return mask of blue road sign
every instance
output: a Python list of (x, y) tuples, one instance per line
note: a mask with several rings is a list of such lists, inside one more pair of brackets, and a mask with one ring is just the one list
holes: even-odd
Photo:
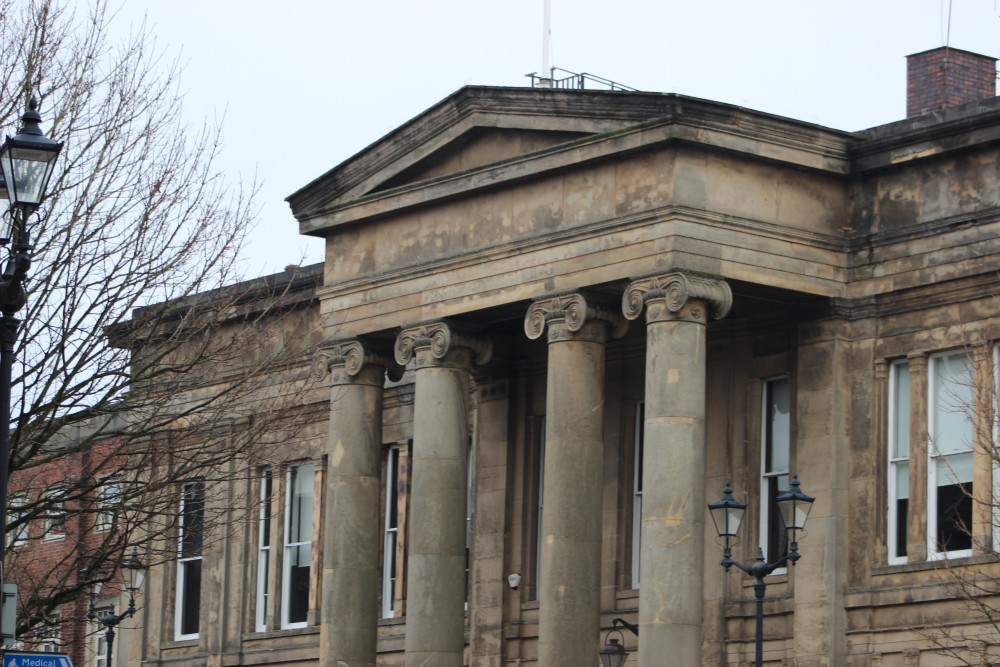
[(72, 667), (71, 663), (67, 655), (62, 653), (27, 652), (23, 651), (5, 651), (3, 658), (2, 667)]

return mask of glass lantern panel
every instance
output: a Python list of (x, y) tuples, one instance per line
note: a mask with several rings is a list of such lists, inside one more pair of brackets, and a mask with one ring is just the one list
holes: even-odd
[[(789, 501), (778, 503), (786, 528), (790, 528), (803, 529), (811, 509), (812, 503), (806, 502)], [(788, 515), (793, 513), (793, 517)]]
[(11, 147), (11, 156), (14, 184), (13, 189), (19, 203), (37, 204), (41, 202), (44, 187), (50, 170), (52, 166), (52, 161), (56, 154), (48, 151), (16, 147)]

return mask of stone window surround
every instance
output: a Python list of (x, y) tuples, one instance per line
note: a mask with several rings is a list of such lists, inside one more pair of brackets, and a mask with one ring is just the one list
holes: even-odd
[[(876, 362), (876, 375), (885, 378), (881, 386), (881, 429), (880, 438), (883, 460), (881, 477), (883, 481), (881, 497), (885, 520), (878, 544), (881, 563), (875, 566), (875, 574), (922, 570), (944, 560), (957, 564), (976, 561), (982, 555), (974, 540), (972, 549), (949, 552), (936, 552), (931, 542), (932, 520), (928, 515), (917, 527), (922, 512), (930, 510), (931, 476), (929, 469), (931, 462), (929, 425), (933, 399), (930, 379), (932, 360), (964, 348), (942, 346), (937, 349), (911, 352), (905, 356), (880, 357)], [(922, 469), (910, 475), (909, 534), (920, 528), (921, 535), (926, 535), (915, 555), (911, 536), (908, 552), (905, 557), (896, 556), (889, 543), (894, 537), (889, 531), (892, 526), (891, 517), (893, 511), (890, 494), (894, 488), (889, 478), (892, 473), (890, 427), (894, 417), (889, 388), (892, 364), (905, 361), (919, 364), (915, 370), (911, 365), (911, 382), (919, 382), (916, 391), (920, 392), (920, 400), (914, 401), (911, 393), (911, 419), (919, 422), (911, 428), (909, 459), (911, 466)], [(964, 347), (973, 358), (973, 368), (979, 384), (986, 369), (994, 369), (991, 389), (993, 401), (1000, 395), (1000, 343), (991, 345), (988, 353), (991, 363), (983, 363), (985, 359), (976, 357), (977, 351), (982, 350), (982, 343), (967, 342)], [(986, 511), (994, 517), (985, 516), (973, 506), (973, 533), (982, 540), (988, 531), (994, 549), (1000, 547), (1000, 531), (993, 529), (999, 517), (997, 507)], [(995, 498), (1000, 494), (1000, 476), (996, 475), (988, 454), (983, 447), (973, 445), (974, 467), (989, 469), (992, 482), (987, 485)], [(1000, 441), (1000, 421), (995, 415), (993, 424), (988, 427), (994, 443)], [(919, 490), (913, 488), (913, 477), (919, 473), (924, 481)], [(979, 330), (963, 334), (970, 340), (977, 339)], [(914, 431), (922, 431), (924, 437), (914, 437)], [(985, 418), (981, 411), (976, 411), (976, 419)], [(915, 379), (921, 372), (924, 376), (922, 380)]]

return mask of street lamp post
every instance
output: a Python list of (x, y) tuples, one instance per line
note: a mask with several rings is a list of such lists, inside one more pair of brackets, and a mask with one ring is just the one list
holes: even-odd
[(794, 474), (789, 491), (777, 497), (776, 501), (786, 528), (791, 534), (787, 553), (773, 562), (766, 562), (761, 547), (754, 562), (748, 565), (732, 560), (730, 540), (737, 535), (746, 507), (734, 498), (728, 480), (721, 500), (708, 505), (719, 536), (724, 538), (724, 557), (721, 564), (728, 573), (732, 565), (755, 578), (754, 589), (756, 601), (755, 666), (762, 667), (763, 615), (763, 602), (766, 588), (765, 577), (787, 562), (793, 566), (800, 557), (797, 541), (797, 531), (803, 530), (814, 499), (801, 492), (799, 480)]
[(113, 646), (115, 635), (115, 628), (124, 620), (133, 616), (136, 610), (135, 601), (135, 592), (139, 590), (143, 582), (145, 571), (145, 566), (138, 557), (137, 550), (133, 549), (133, 553), (121, 564), (121, 568), (126, 589), (130, 595), (128, 607), (120, 614), (115, 614), (113, 609), (106, 611), (96, 611), (94, 597), (100, 589), (93, 589), (87, 617), (91, 620), (99, 622), (105, 627), (106, 655), (105, 667), (112, 667)]
[(4, 183), (0, 187), (0, 198), (5, 194), (10, 204), (6, 214), (7, 228), (0, 237), (0, 246), (9, 245), (8, 256), (0, 278), (0, 397), (0, 501), (5, 509), (0, 514), (0, 590), (5, 579), (2, 565), (5, 556), (6, 540), (6, 515), (9, 469), (9, 443), (13, 357), (20, 321), (14, 316), (26, 304), (27, 296), (23, 285), (31, 262), (31, 244), (27, 221), (41, 204), (56, 161), (63, 144), (46, 138), (40, 127), (37, 99), (32, 95), (27, 110), (21, 118), (21, 127), (14, 137), (7, 136), (0, 150), (0, 174)]

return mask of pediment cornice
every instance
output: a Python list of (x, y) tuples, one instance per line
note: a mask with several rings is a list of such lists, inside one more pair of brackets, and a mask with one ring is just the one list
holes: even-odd
[[(666, 142), (686, 142), (717, 150), (730, 150), (835, 174), (848, 173), (848, 148), (859, 139), (857, 135), (719, 103), (672, 94), (478, 87), (465, 87), (287, 198), (304, 234), (322, 235), (332, 228), (508, 182)], [(490, 163), (386, 189), (378, 187), (430, 155), (478, 128), (490, 128), (579, 133), (581, 138)]]

